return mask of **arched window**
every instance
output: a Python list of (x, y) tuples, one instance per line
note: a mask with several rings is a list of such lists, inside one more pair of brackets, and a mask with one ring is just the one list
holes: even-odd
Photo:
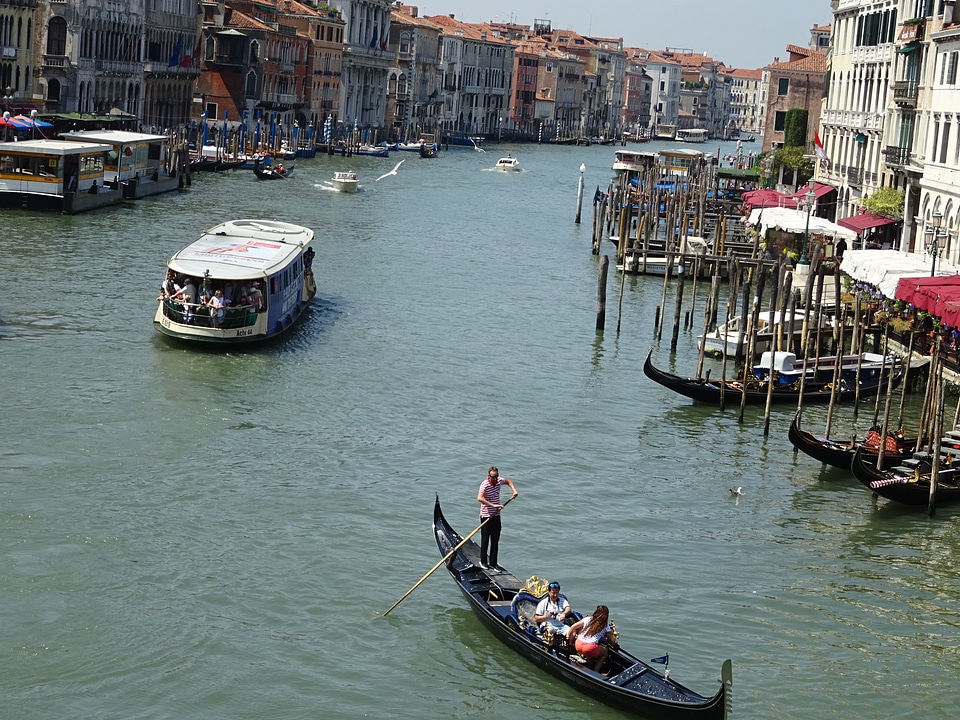
[(214, 38), (210, 37), (206, 40), (205, 51), (205, 59), (210, 61), (214, 60), (215, 56), (215, 42)]
[(67, 28), (66, 21), (60, 17), (52, 17), (48, 25), (47, 42), (46, 54), (51, 55), (57, 55), (61, 56), (66, 54), (66, 46)]
[(48, 83), (46, 100), (54, 102), (59, 102), (60, 98), (61, 90), (60, 82), (56, 79), (50, 79)]
[(256, 97), (257, 93), (257, 76), (254, 71), (250, 71), (246, 76), (245, 83), (245, 96), (250, 97)]
[(250, 49), (249, 56), (249, 60), (250, 64), (255, 64), (259, 62), (259, 41), (251, 41), (249, 48)]

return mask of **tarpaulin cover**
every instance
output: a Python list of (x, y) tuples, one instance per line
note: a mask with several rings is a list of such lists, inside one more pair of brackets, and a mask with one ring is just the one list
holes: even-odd
[[(867, 283), (878, 288), (886, 298), (895, 298), (900, 278), (911, 278), (930, 277), (932, 262), (931, 257), (904, 253), (894, 250), (849, 250), (844, 254), (840, 269), (855, 280)], [(938, 277), (942, 280), (946, 276), (958, 275), (958, 268), (940, 260), (937, 264)]]
[(852, 231), (835, 224), (825, 219), (811, 215), (804, 211), (775, 207), (753, 209), (748, 220), (750, 225), (758, 226), (761, 234), (765, 235), (768, 229), (775, 228), (794, 233), (805, 233), (809, 227), (810, 235), (825, 236), (836, 238), (844, 238), (851, 241), (856, 239), (856, 234)]
[(748, 208), (783, 207), (796, 209), (798, 205), (797, 199), (789, 195), (784, 194), (772, 189), (766, 189), (764, 188), (743, 193), (741, 199)]

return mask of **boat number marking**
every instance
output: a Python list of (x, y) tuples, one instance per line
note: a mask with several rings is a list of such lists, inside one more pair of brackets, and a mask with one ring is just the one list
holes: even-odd
[(237, 331), (236, 336), (237, 337), (251, 336), (254, 334), (253, 329), (242, 329)]

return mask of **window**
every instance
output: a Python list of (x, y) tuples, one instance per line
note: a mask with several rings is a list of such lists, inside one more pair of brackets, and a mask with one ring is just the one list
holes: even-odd
[(64, 55), (66, 42), (67, 28), (65, 19), (61, 17), (53, 17), (50, 21), (48, 28), (47, 47), (46, 54), (51, 55)]
[(778, 111), (775, 113), (774, 128), (774, 132), (784, 132), (786, 111)]
[(779, 78), (778, 83), (778, 96), (784, 96), (788, 95), (789, 89), (789, 78)]

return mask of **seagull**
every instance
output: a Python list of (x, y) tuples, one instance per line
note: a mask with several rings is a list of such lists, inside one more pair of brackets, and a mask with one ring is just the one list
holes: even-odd
[(470, 138), (471, 142), (473, 145), (474, 150), (478, 152), (484, 152), (486, 151), (479, 147), (473, 139), (474, 138)]
[(742, 488), (742, 486), (739, 486), (734, 489), (735, 488), (730, 488), (729, 490), (731, 494), (737, 496), (741, 496), (745, 494)]
[(392, 175), (397, 175), (398, 168), (405, 162), (404, 158), (397, 163), (391, 171), (377, 178), (376, 178), (375, 182), (385, 178)]

